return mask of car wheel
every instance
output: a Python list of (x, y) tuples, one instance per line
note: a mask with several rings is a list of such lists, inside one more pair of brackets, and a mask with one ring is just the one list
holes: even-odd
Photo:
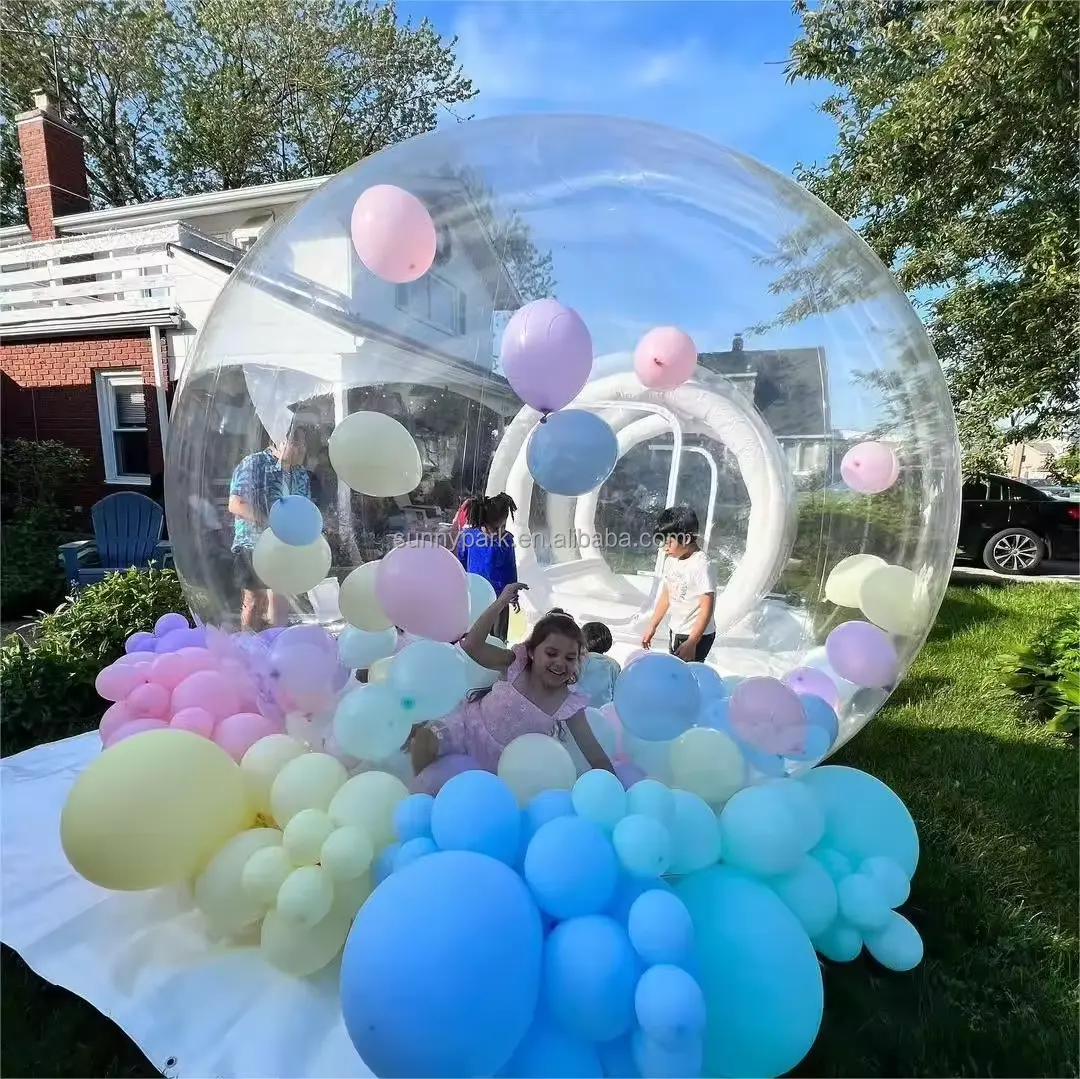
[(1023, 575), (1035, 573), (1045, 558), (1046, 550), (1044, 541), (1034, 533), (1026, 529), (1018, 528), (1011, 528), (1000, 531), (989, 539), (983, 550), (983, 560), (987, 568), (1004, 574)]

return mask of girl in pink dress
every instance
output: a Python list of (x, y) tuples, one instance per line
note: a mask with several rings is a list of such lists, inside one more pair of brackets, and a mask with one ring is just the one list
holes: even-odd
[(480, 665), (506, 674), (489, 689), (470, 695), (470, 699), (436, 723), (416, 727), (409, 743), (414, 772), (418, 774), (437, 758), (451, 754), (468, 754), (480, 767), (495, 773), (503, 748), (523, 734), (539, 733), (564, 739), (569, 733), (591, 767), (614, 771), (612, 763), (596, 739), (584, 715), (588, 700), (573, 688), (586, 650), (582, 632), (572, 618), (563, 612), (550, 612), (538, 621), (527, 641), (511, 649), (492, 645), (487, 639), (499, 618), (526, 586), (516, 582), (505, 587), (495, 603), (481, 615), (462, 642), (463, 650)]

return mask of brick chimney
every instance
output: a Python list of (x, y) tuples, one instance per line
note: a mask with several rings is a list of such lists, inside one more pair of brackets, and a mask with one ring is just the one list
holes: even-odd
[(61, 119), (48, 95), (43, 91), (34, 91), (34, 109), (16, 116), (31, 239), (46, 240), (57, 237), (55, 217), (87, 211), (91, 209), (82, 136)]

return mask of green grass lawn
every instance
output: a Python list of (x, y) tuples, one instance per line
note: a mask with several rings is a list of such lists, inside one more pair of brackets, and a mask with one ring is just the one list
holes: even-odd
[[(1077, 1074), (1078, 884), (1078, 779), (1076, 747), (1027, 722), (1016, 701), (999, 688), (987, 661), (996, 654), (1013, 650), (1070, 605), (1080, 615), (1080, 592), (1063, 585), (1029, 584), (951, 588), (930, 639), (907, 678), (881, 715), (836, 759), (881, 777), (905, 800), (919, 827), (923, 852), (906, 912), (925, 937), (926, 960), (911, 974), (889, 973), (866, 959), (825, 969), (826, 1013), (820, 1038), (797, 1074), (824, 1076), (1064, 1076)], [(35, 978), (7, 948), (3, 955), (0, 1043), (4, 1076), (154, 1076), (156, 1072), (119, 1030), (85, 1003)]]

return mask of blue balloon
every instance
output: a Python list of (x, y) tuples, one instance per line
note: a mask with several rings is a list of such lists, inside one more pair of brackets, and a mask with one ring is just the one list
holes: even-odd
[(700, 1041), (691, 1041), (675, 1046), (660, 1044), (639, 1030), (633, 1036), (632, 1042), (635, 1065), (643, 1079), (693, 1079), (702, 1073), (703, 1047)]
[(682, 790), (676, 790), (672, 792), (674, 809), (673, 819), (670, 831), (672, 842), (672, 856), (670, 870), (675, 875), (689, 874), (712, 865), (719, 859), (721, 850), (721, 829), (715, 813), (709, 805), (696, 795)]
[(676, 738), (692, 726), (698, 717), (701, 696), (698, 684), (684, 662), (674, 656), (662, 653), (651, 653), (638, 659), (620, 674), (615, 685), (614, 704), (625, 730), (644, 741), (666, 741)]
[(518, 850), (521, 826), (520, 814), (514, 794), (504, 782), (490, 772), (474, 770), (458, 774), (445, 783), (435, 798), (431, 819), (432, 836), (440, 849), (472, 851), (489, 856), (507, 864), (514, 864)]
[(625, 872), (621, 873), (611, 900), (603, 912), (621, 924), (627, 925), (631, 908), (638, 897), (648, 891), (657, 889), (671, 891), (671, 886), (662, 878), (647, 878), (636, 876)]
[(793, 803), (780, 788), (781, 780), (776, 783), (747, 787), (737, 792), (725, 805), (720, 816), (720, 831), (725, 861), (750, 873), (768, 876), (792, 871), (798, 864), (804, 852), (804, 833)]
[(673, 892), (662, 889), (652, 889), (641, 894), (631, 905), (627, 921), (628, 933), (633, 947), (646, 964), (666, 964), (685, 965), (690, 957), (693, 944), (693, 926), (689, 912), (684, 904)]
[(603, 1075), (609, 1079), (639, 1079), (640, 1075), (634, 1057), (633, 1034), (598, 1044), (596, 1048), (603, 1070)]
[(431, 837), (431, 820), (434, 807), (434, 797), (428, 794), (419, 793), (410, 796), (397, 803), (393, 815), (394, 828), (399, 841), (403, 843), (416, 838)]
[(891, 908), (896, 908), (906, 902), (910, 893), (910, 882), (898, 863), (889, 858), (877, 856), (865, 860), (859, 867), (859, 873), (870, 877), (878, 886), (885, 901)]
[(401, 707), (394, 693), (385, 684), (369, 684), (356, 687), (344, 695), (337, 704), (333, 719), (333, 730), (338, 742), (346, 752), (358, 758), (374, 761), (383, 761), (394, 755), (408, 738), (414, 720)]
[(899, 913), (892, 911), (884, 928), (866, 936), (866, 946), (871, 955), (886, 968), (897, 971), (911, 970), (922, 961), (924, 949), (922, 938), (915, 927)]
[(349, 669), (362, 670), (366, 669), (379, 659), (392, 656), (397, 643), (397, 634), (393, 628), (371, 632), (347, 626), (338, 637), (338, 652), (341, 663)]
[(565, 920), (553, 929), (544, 946), (543, 1003), (553, 1020), (563, 1029), (591, 1042), (610, 1041), (626, 1033), (633, 1025), (634, 992), (641, 972), (641, 967), (625, 929), (603, 914)]
[(277, 499), (270, 508), (269, 521), (271, 531), (282, 543), (292, 546), (306, 546), (315, 542), (323, 532), (323, 516), (317, 506), (307, 497), (300, 495), (286, 495)]
[(614, 431), (601, 417), (591, 412), (575, 409), (565, 409), (549, 414), (533, 431), (526, 447), (526, 462), (530, 474), (543, 489), (554, 495), (579, 496), (597, 488), (610, 476), (618, 459), (618, 442)]
[(801, 752), (793, 752), (788, 754), (788, 759), (803, 762), (818, 762), (826, 756), (834, 740), (829, 736), (829, 731), (820, 726), (808, 725), (805, 729), (803, 743), (803, 748)]
[(914, 874), (920, 852), (917, 830), (909, 812), (900, 799), (888, 786), (869, 774), (849, 767), (829, 765), (815, 768), (799, 778), (798, 782), (805, 784), (817, 798), (824, 811), (826, 828), (824, 844), (843, 854), (857, 865), (873, 856), (888, 857), (897, 863), (910, 880)]
[(572, 802), (577, 815), (595, 822), (610, 833), (627, 812), (627, 792), (620, 780), (611, 772), (604, 769), (591, 769), (580, 776), (573, 787)]
[(833, 708), (823, 699), (811, 694), (798, 694), (806, 715), (807, 721), (811, 726), (817, 727), (827, 732), (829, 747), (835, 741), (838, 733), (838, 717)]
[(523, 866), (528, 846), (536, 832), (543, 824), (560, 816), (574, 816), (575, 812), (570, 791), (555, 789), (541, 792), (528, 802), (521, 814), (521, 832), (517, 864)]
[(391, 660), (387, 684), (400, 700), (401, 707), (417, 722), (434, 720), (446, 715), (463, 701), (468, 691), (467, 671), (460, 652), (452, 645), (419, 638), (409, 644)]
[(704, 1073), (711, 1076), (780, 1076), (793, 1069), (814, 1043), (823, 1015), (823, 988), (820, 966), (808, 936), (793, 914), (766, 885), (729, 866), (716, 866), (682, 879), (674, 890), (688, 908), (694, 925), (694, 950), (697, 978), (704, 994), (709, 1019), (705, 1037)]
[(740, 741), (739, 745), (748, 764), (762, 775), (771, 778), (780, 778), (785, 776), (786, 768), (783, 758), (751, 747)]
[(813, 939), (814, 946), (821, 955), (835, 962), (849, 962), (855, 959), (862, 950), (864, 942), (861, 933), (852, 926), (838, 918), (826, 931)]
[(837, 887), (827, 870), (814, 858), (806, 855), (793, 870), (785, 874), (768, 878), (767, 883), (798, 919), (809, 936), (815, 938), (824, 932), (834, 921), (838, 912)]
[(687, 666), (698, 685), (701, 696), (702, 706), (707, 701), (715, 699), (726, 699), (730, 694), (730, 690), (726, 684), (724, 679), (716, 669), (704, 663), (690, 662)]
[(632, 814), (623, 818), (615, 827), (612, 838), (615, 850), (621, 864), (626, 871), (636, 876), (657, 878), (669, 869), (672, 857), (672, 845), (669, 830), (655, 818), (642, 814)]
[(810, 853), (826, 869), (835, 884), (854, 871), (854, 867), (849, 859), (844, 855), (829, 847), (818, 847)]
[(579, 817), (561, 816), (539, 827), (528, 847), (524, 862), (524, 875), (540, 908), (559, 919), (595, 914), (605, 909), (613, 896), (618, 878), (618, 864), (611, 842), (597, 824)]
[(668, 786), (655, 779), (643, 779), (633, 785), (628, 792), (628, 813), (643, 814), (654, 818), (666, 827), (670, 825), (674, 812), (674, 803), (671, 790)]
[(604, 1075), (596, 1047), (584, 1039), (571, 1035), (554, 1024), (541, 1012), (528, 1031), (509, 1062), (499, 1074), (510, 1079), (600, 1079)]
[(642, 975), (635, 990), (635, 1012), (641, 1028), (648, 1037), (666, 1045), (680, 1045), (696, 1040), (703, 1034), (706, 1024), (706, 1006), (701, 988), (691, 975), (679, 966), (668, 964), (650, 966)]
[(377, 886), (394, 872), (396, 859), (401, 847), (400, 843), (392, 843), (383, 849), (375, 858), (372, 868), (372, 875), (373, 883)]
[(435, 853), (414, 863), (406, 872), (393, 874), (378, 887), (357, 914), (343, 953), (340, 980), (342, 1010), (346, 1029), (359, 1055), (375, 1075), (388, 1079), (422, 1076), (492, 1076), (505, 1066), (533, 1023), (539, 992), (543, 946), (539, 913), (518, 874), (496, 860), (467, 850)]
[(891, 910), (881, 886), (871, 877), (861, 873), (853, 873), (836, 884), (839, 913), (845, 921), (866, 934), (882, 930), (888, 923)]
[(436, 853), (439, 849), (431, 838), (426, 836), (421, 836), (402, 843), (394, 859), (394, 872), (398, 872), (425, 856)]

